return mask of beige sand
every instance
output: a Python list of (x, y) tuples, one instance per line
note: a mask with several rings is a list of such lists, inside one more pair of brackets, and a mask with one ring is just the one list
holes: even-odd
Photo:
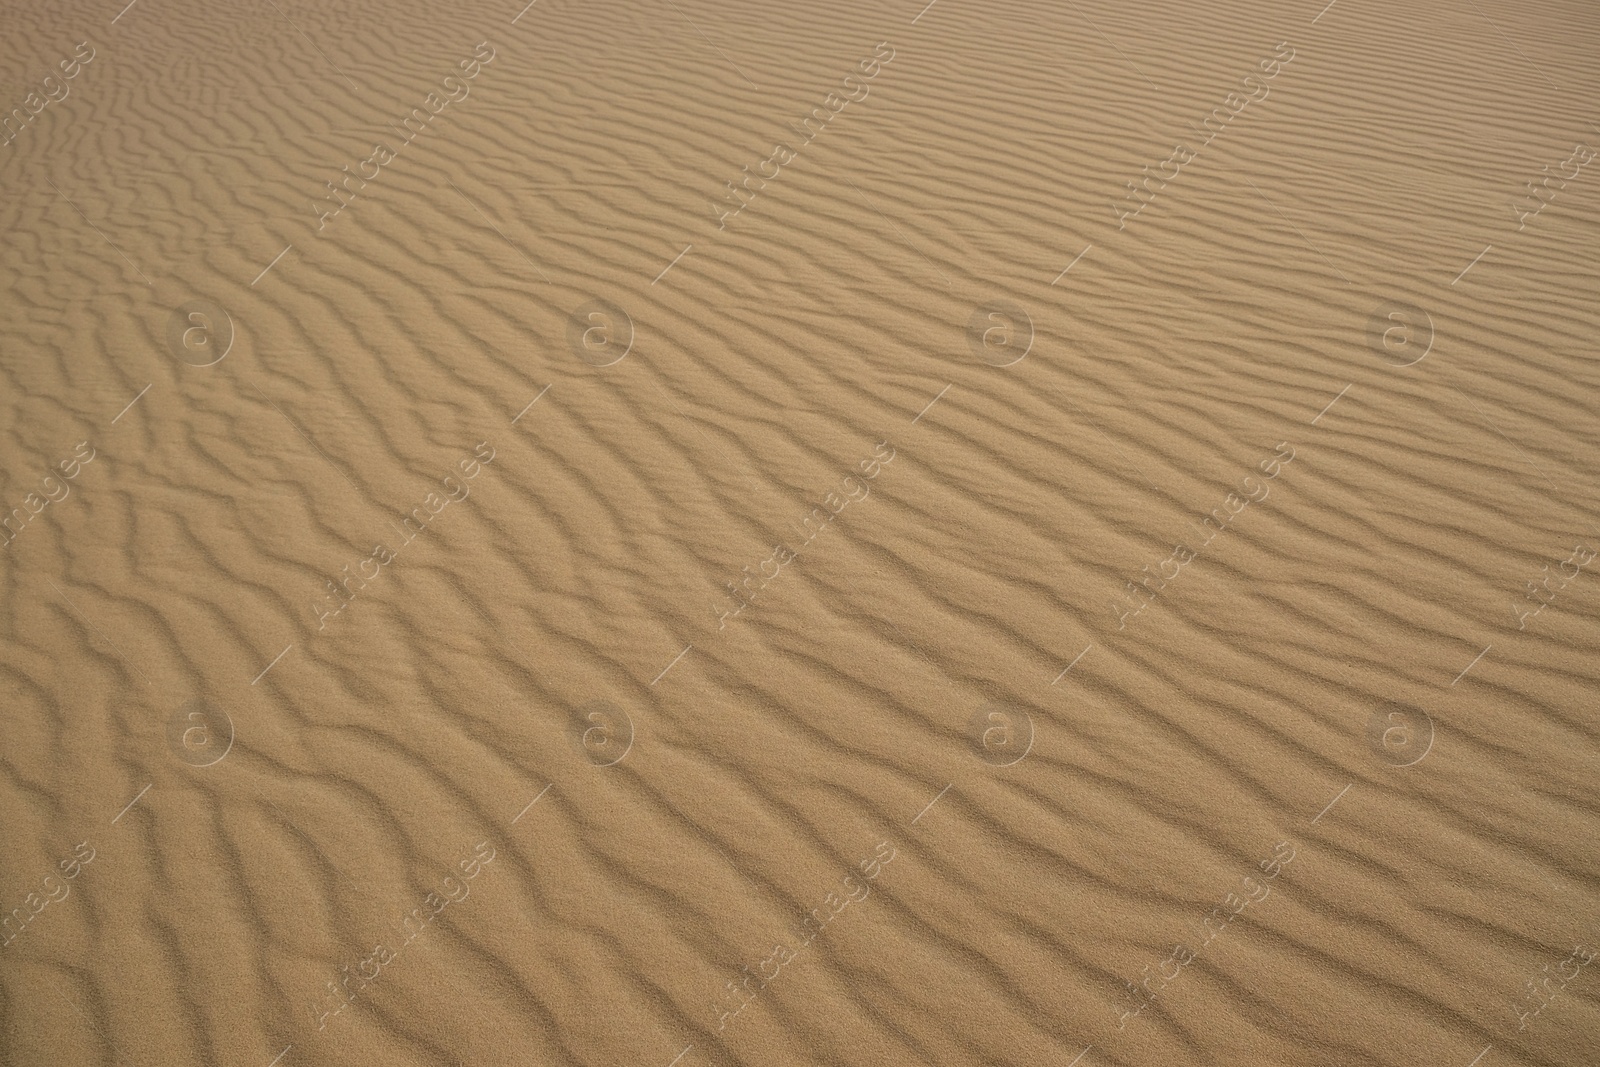
[(0, 630), (0, 1062), (10, 1065), (489, 1067), (496, 1064), (1588, 1067), (1600, 1062), (1600, 854), (1596, 336), (1600, 288), (1600, 12), (1591, 3), (936, 0), (805, 5), (649, 0), (361, 4), (17, 1), (3, 15), (0, 175)]

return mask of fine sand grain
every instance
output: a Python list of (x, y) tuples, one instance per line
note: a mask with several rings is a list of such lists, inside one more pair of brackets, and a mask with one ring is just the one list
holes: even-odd
[(8, 1067), (524, 1067), (528, 1066), (1591, 1067), (1600, 1062), (1600, 399), (1600, 9), (1590, 2), (1046, 0), (257, 2), (6, 0), (0, 46), (0, 1063)]

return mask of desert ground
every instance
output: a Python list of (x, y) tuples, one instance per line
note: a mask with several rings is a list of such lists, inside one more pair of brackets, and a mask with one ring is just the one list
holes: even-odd
[(405, 0), (5, 0), (0, 55), (0, 1056), (5, 1067), (1032, 1067), (1595, 1067), (1600, 1051), (1600, 471), (1600, 8), (1588, 1), (1111, 0), (471, 0), (450, 6)]

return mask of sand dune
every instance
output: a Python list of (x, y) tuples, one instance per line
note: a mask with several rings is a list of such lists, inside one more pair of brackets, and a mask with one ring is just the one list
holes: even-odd
[(1103, 0), (721, 6), (695, 0), (414, 4), (13, 3), (0, 56), (0, 285), (0, 824), (0, 1063), (34, 1065), (940, 1064), (1590, 1067), (1600, 1054), (1600, 859), (1596, 331), (1600, 15), (1588, 4), (1111, 5)]

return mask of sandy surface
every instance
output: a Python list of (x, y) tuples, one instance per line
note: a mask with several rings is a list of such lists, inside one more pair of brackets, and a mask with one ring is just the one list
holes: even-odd
[(705, 0), (371, 3), (17, 0), (0, 17), (0, 510), (0, 1063), (145, 1067), (604, 1065), (1594, 1067), (1600, 1051), (1600, 851), (1596, 328), (1600, 323), (1600, 9), (1580, 0), (1285, 3), (1071, 0), (707, 4)]

